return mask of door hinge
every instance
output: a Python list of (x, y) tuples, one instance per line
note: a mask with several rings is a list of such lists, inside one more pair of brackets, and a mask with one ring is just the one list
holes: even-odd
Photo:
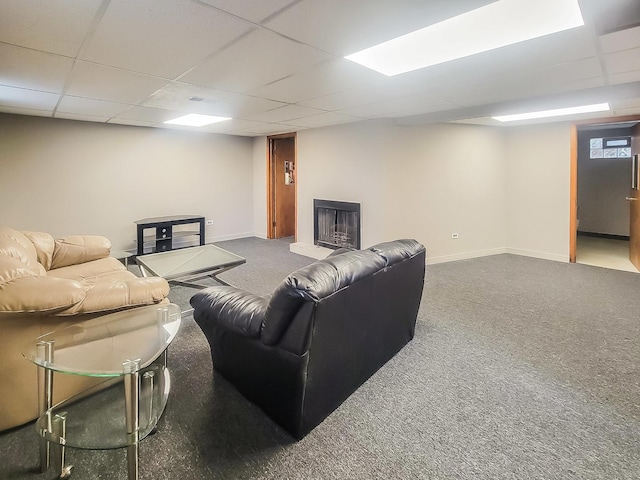
[(273, 228), (274, 227), (276, 226), (276, 222), (274, 220), (272, 223)]

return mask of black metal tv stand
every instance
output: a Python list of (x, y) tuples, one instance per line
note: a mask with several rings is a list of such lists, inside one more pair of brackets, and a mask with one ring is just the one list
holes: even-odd
[[(137, 256), (144, 255), (145, 244), (152, 244), (152, 250), (145, 253), (153, 253), (173, 250), (176, 248), (174, 244), (174, 239), (189, 236), (199, 236), (199, 245), (204, 245), (205, 241), (205, 220), (204, 216), (183, 215), (176, 216), (156, 217), (143, 219), (135, 221), (137, 228)], [(198, 230), (174, 230), (175, 225), (198, 224), (199, 226)], [(144, 234), (146, 229), (154, 229), (154, 234), (146, 236)]]

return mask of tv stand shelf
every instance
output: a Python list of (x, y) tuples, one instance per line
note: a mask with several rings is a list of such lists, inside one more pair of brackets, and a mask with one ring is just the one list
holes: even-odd
[[(190, 236), (199, 236), (199, 245), (204, 245), (205, 241), (204, 220), (204, 216), (200, 216), (180, 215), (182, 216), (175, 216), (157, 217), (142, 219), (135, 222), (137, 226), (137, 256), (145, 255), (145, 245), (151, 245), (152, 251), (147, 253), (153, 253), (173, 250), (176, 248), (174, 244), (174, 239)], [(176, 225), (198, 224), (198, 230), (173, 230)], [(145, 230), (154, 229), (154, 233), (145, 235)]]

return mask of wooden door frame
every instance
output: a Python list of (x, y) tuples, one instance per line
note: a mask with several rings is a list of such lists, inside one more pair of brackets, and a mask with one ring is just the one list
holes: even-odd
[(274, 182), (274, 171), (271, 145), (273, 139), (293, 138), (294, 142), (294, 163), (295, 167), (294, 186), (294, 241), (297, 240), (297, 190), (298, 180), (297, 141), (297, 136), (296, 132), (267, 136), (266, 149), (267, 197), (267, 239), (275, 239), (274, 214), (275, 200), (273, 191), (275, 187)]
[(578, 170), (578, 126), (599, 124), (629, 122), (627, 121), (640, 121), (640, 115), (630, 115), (632, 116), (612, 117), (600, 118), (573, 122), (571, 126), (570, 137), (570, 216), (569, 245), (570, 246), (569, 259), (570, 263), (576, 263), (577, 235), (577, 192)]

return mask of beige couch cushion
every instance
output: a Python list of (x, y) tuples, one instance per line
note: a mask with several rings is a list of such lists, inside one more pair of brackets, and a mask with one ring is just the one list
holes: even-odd
[(45, 270), (49, 270), (51, 266), (55, 243), (53, 236), (48, 233), (43, 232), (21, 231), (31, 242), (36, 249), (38, 262), (43, 266)]
[(55, 246), (51, 265), (51, 269), (55, 269), (72, 265), (84, 263), (103, 258), (108, 257), (110, 253), (111, 243), (107, 238), (100, 236), (90, 236), (74, 235), (55, 240)]
[(81, 302), (86, 297), (86, 290), (80, 283), (73, 280), (44, 276), (28, 276), (0, 284), (0, 312), (15, 314), (33, 313), (37, 312), (52, 314), (68, 308)]
[(61, 279), (74, 280), (84, 289), (84, 298), (64, 311), (59, 312), (55, 315), (71, 315), (118, 309), (151, 304), (159, 302), (169, 294), (169, 285), (163, 278), (157, 277), (140, 278), (128, 271), (116, 258), (108, 257), (87, 263), (50, 270), (48, 276)]
[[(17, 260), (22, 264), (22, 270), (15, 279), (26, 275), (25, 267), (29, 270), (31, 270), (33, 275), (42, 275), (46, 273), (43, 266), (39, 263), (36, 249), (31, 241), (21, 232), (8, 228), (0, 228), (0, 255)], [(0, 265), (0, 269), (6, 273), (7, 268)]]

